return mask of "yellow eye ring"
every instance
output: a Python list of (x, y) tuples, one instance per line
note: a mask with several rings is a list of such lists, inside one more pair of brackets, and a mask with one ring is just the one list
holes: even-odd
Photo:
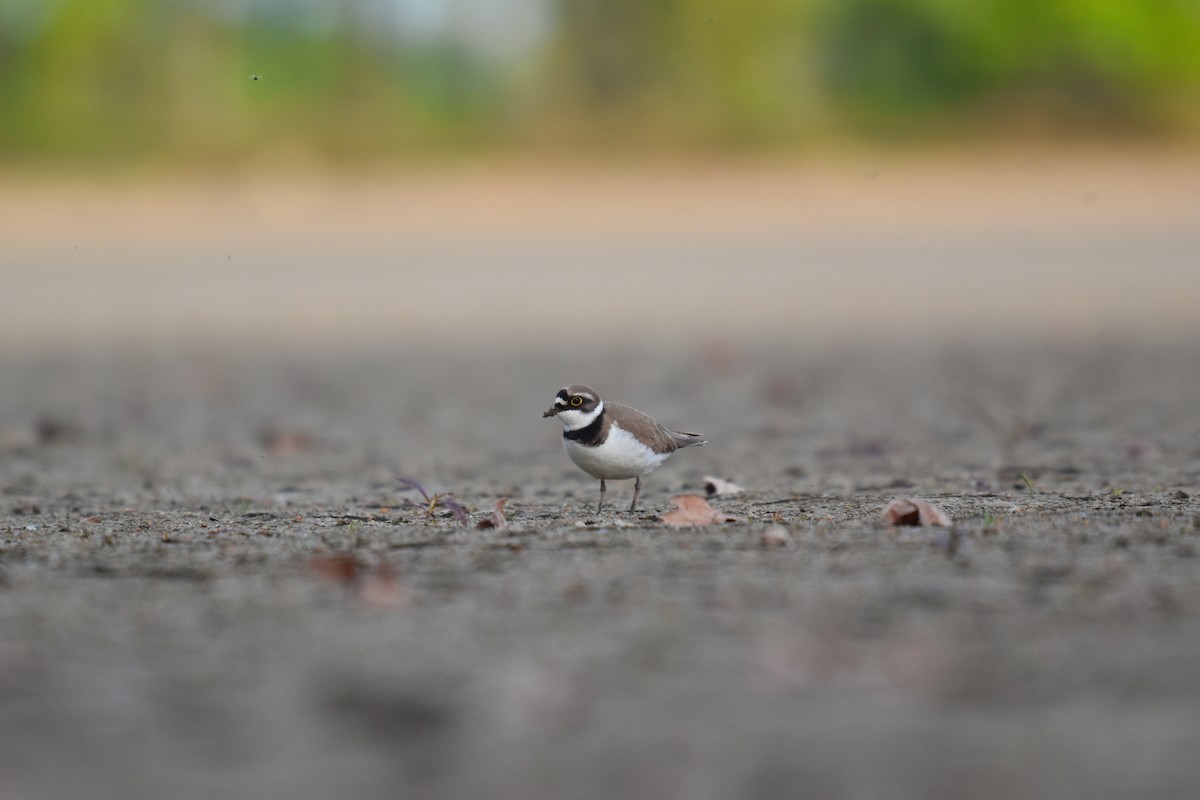
[(570, 405), (574, 407), (580, 407), (583, 403), (583, 398), (579, 396), (576, 396), (570, 399)]

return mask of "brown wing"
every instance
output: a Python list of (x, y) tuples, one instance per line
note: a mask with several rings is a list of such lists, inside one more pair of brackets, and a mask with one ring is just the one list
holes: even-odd
[(670, 453), (681, 447), (704, 443), (702, 437), (696, 434), (674, 432), (667, 429), (651, 417), (631, 407), (616, 403), (605, 401), (606, 412), (611, 414), (613, 422), (645, 442), (656, 453)]

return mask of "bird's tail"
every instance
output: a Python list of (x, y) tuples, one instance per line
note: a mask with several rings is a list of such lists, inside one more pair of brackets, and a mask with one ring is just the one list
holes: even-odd
[(707, 443), (702, 434), (674, 431), (668, 431), (668, 432), (679, 448), (703, 445)]

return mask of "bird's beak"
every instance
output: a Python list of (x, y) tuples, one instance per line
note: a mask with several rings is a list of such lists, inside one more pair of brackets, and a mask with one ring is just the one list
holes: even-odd
[(543, 418), (546, 418), (554, 416), (562, 410), (561, 407), (556, 405), (548, 410), (543, 414)]

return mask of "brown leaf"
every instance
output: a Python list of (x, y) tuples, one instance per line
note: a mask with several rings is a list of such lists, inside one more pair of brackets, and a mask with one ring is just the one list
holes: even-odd
[(69, 420), (48, 416), (41, 416), (34, 422), (35, 434), (38, 443), (46, 445), (52, 445), (72, 443), (78, 441), (81, 437), (81, 430), (77, 424)]
[(670, 500), (677, 508), (662, 515), (661, 521), (669, 527), (694, 527), (735, 521), (735, 518), (725, 514), (709, 505), (705, 499), (697, 495), (685, 495), (677, 495)]
[(883, 513), (884, 519), (891, 525), (932, 526), (950, 527), (952, 523), (948, 515), (942, 510), (924, 499), (913, 497), (907, 497), (894, 500), (888, 504)]
[(1163, 455), (1162, 451), (1152, 442), (1141, 439), (1134, 439), (1124, 443), (1121, 449), (1124, 455), (1129, 459), (1135, 461), (1156, 461), (1161, 459)]
[(489, 529), (502, 530), (506, 529), (509, 525), (503, 510), (508, 498), (500, 498), (495, 504), (492, 514), (482, 520), (475, 526), (479, 529)]
[(258, 440), (260, 445), (273, 455), (286, 456), (298, 454), (312, 449), (314, 444), (313, 437), (307, 432), (296, 430), (279, 430), (265, 426), (259, 433)]
[(792, 540), (787, 528), (781, 525), (774, 525), (764, 530), (760, 537), (760, 545), (765, 548), (778, 548), (788, 546)]
[(406, 605), (408, 601), (407, 590), (388, 561), (382, 560), (370, 567), (349, 552), (316, 555), (310, 561), (310, 569), (319, 579), (342, 587), (368, 605), (380, 607), (396, 607)]
[(399, 580), (395, 570), (387, 560), (381, 560), (375, 567), (365, 574), (358, 588), (358, 597), (368, 605), (379, 607), (400, 607), (408, 604), (408, 593), (405, 586)]
[(346, 553), (318, 554), (310, 560), (310, 568), (317, 577), (328, 582), (344, 586), (350, 586), (356, 584), (360, 578), (364, 567), (352, 554)]

